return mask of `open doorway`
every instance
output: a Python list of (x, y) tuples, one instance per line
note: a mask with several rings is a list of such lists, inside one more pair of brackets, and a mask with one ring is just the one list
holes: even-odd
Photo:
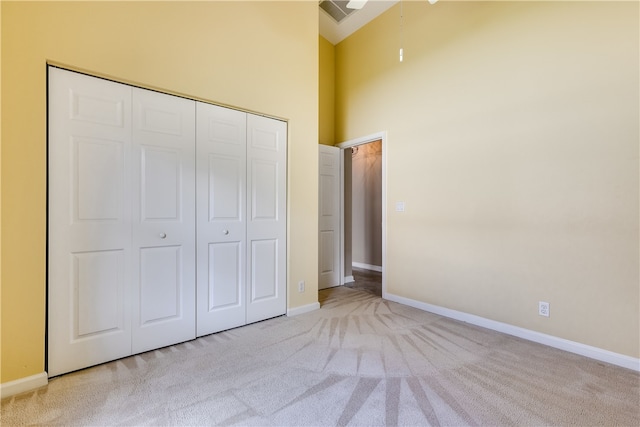
[(384, 146), (385, 132), (336, 145), (343, 150), (342, 187), (342, 203), (343, 237), (342, 248), (344, 272), (343, 281), (345, 286), (367, 291), (379, 296), (384, 296), (386, 289), (384, 278), (385, 242), (385, 159)]

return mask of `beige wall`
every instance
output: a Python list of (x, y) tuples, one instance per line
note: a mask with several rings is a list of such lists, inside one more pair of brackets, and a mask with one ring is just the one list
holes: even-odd
[(318, 88), (319, 96), (319, 143), (326, 145), (335, 145), (335, 129), (334, 125), (335, 121), (335, 46), (321, 36), (319, 36), (319, 83)]
[(50, 61), (121, 81), (279, 117), (288, 120), (289, 141), (288, 158), (288, 282), (306, 280), (306, 293), (293, 292), (288, 295), (288, 308), (317, 303), (317, 201), (318, 75), (318, 4), (310, 2), (1, 2), (2, 7), (2, 301), (2, 383), (40, 373), (44, 370), (45, 310), (46, 196), (46, 62)]
[[(399, 5), (336, 46), (336, 140), (343, 141), (388, 130), (387, 152), (387, 291), (396, 295), (476, 315), (634, 357), (640, 357), (639, 256), (639, 3), (631, 2), (440, 2), (433, 6), (425, 2), (404, 2), (404, 63), (399, 63)], [(537, 316), (539, 300), (550, 302), (551, 317)], [(393, 209), (396, 201), (406, 201), (405, 213)]]

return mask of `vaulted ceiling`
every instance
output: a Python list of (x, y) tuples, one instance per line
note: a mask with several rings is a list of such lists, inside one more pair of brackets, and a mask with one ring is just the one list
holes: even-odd
[(322, 36), (333, 44), (337, 44), (398, 2), (397, 1), (379, 0), (371, 0), (367, 1), (363, 8), (358, 10), (345, 7), (350, 1), (330, 0), (319, 0), (320, 11), (319, 16), (319, 31)]

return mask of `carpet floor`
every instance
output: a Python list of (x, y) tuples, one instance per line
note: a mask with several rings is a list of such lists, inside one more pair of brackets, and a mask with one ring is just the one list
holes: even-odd
[(346, 283), (344, 286), (349, 288), (361, 290), (369, 292), (379, 297), (382, 297), (382, 273), (380, 272), (364, 269), (353, 267), (352, 272), (354, 278), (354, 282)]
[(51, 379), (46, 387), (2, 400), (0, 422), (3, 426), (24, 425), (77, 425), (81, 426), (186, 425), (305, 426), (360, 425), (373, 426), (480, 425), (503, 426), (519, 425), (640, 426), (640, 373), (446, 318), (384, 300), (369, 292), (340, 287), (320, 291), (321, 309), (294, 317), (280, 317), (123, 359)]

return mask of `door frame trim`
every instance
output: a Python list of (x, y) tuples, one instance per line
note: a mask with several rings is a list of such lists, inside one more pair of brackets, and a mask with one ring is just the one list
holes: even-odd
[(387, 199), (387, 176), (386, 172), (387, 164), (387, 153), (386, 146), (388, 137), (386, 131), (380, 131), (375, 133), (336, 144), (335, 146), (341, 149), (341, 155), (340, 194), (341, 200), (340, 207), (340, 240), (341, 264), (340, 285), (344, 284), (345, 275), (344, 256), (344, 190), (344, 167), (343, 158), (345, 149), (377, 141), (381, 141), (382, 153), (382, 169), (381, 173), (382, 195), (381, 207), (382, 221), (381, 227), (382, 235), (382, 298), (387, 299), (386, 273), (387, 259), (386, 243), (387, 239), (386, 233), (387, 227), (387, 217), (386, 213)]

